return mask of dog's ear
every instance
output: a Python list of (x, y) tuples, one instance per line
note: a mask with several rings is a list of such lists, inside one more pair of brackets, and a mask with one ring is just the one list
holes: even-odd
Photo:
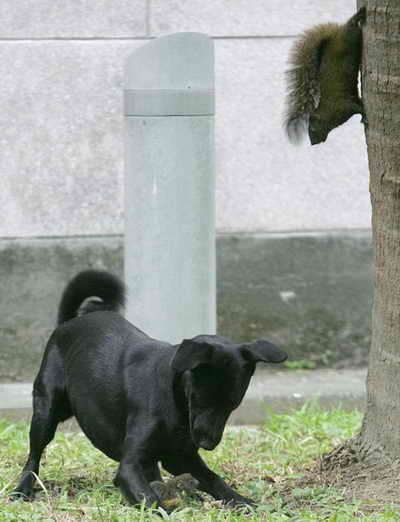
[(244, 358), (250, 362), (255, 363), (262, 361), (262, 362), (279, 363), (285, 361), (289, 355), (287, 353), (278, 347), (266, 340), (261, 339), (251, 343), (247, 343), (241, 346), (240, 350)]
[(185, 339), (178, 347), (170, 363), (172, 369), (179, 373), (193, 369), (200, 365), (208, 362), (211, 360), (213, 347), (209, 344), (204, 342), (198, 342), (192, 339)]

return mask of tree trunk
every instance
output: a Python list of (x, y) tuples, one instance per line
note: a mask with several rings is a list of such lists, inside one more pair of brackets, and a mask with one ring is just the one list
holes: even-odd
[(364, 447), (381, 448), (388, 457), (400, 457), (400, 4), (399, 0), (367, 0), (367, 20), (364, 31), (363, 81), (363, 100), (368, 122), (366, 130), (370, 176), (370, 189), (372, 208), (372, 223), (375, 269), (375, 286), (372, 322), (372, 341), (370, 350), (367, 386), (367, 409), (359, 440)]

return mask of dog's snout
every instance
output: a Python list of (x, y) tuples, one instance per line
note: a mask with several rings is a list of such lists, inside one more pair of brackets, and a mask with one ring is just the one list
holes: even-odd
[(214, 416), (202, 414), (195, 417), (192, 428), (192, 436), (196, 444), (200, 447), (207, 450), (212, 450), (218, 445), (222, 438), (225, 424), (225, 418), (215, 418)]
[(198, 430), (193, 433), (196, 442), (198, 446), (206, 450), (213, 450), (219, 443), (222, 437), (222, 431), (217, 433), (204, 430)]
[(218, 444), (219, 441), (213, 440), (209, 438), (203, 437), (205, 438), (200, 439), (198, 443), (201, 448), (209, 451), (213, 450)]

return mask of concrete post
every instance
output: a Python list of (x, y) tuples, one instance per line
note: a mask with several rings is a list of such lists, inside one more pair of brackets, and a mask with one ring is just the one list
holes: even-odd
[(201, 333), (215, 333), (216, 321), (215, 288), (215, 226), (214, 95), (214, 60), (213, 43), (207, 36), (195, 33), (179, 33), (149, 42), (130, 56), (127, 63), (125, 85), (126, 160), (125, 211), (125, 278), (129, 291), (127, 310), (127, 318), (151, 336), (174, 343)]

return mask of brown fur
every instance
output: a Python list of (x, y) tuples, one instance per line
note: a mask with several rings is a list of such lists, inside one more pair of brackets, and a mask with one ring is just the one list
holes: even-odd
[(360, 9), (346, 24), (342, 25), (331, 23), (318, 25), (306, 31), (293, 46), (290, 58), (291, 67), (288, 71), (288, 86), (287, 109), (285, 123), (287, 133), (291, 141), (298, 141), (307, 130), (312, 144), (324, 141), (331, 130), (344, 122), (354, 114), (362, 112), (362, 104), (358, 92), (358, 73), (360, 69), (362, 37), (361, 29), (359, 23), (365, 18), (365, 10)]

